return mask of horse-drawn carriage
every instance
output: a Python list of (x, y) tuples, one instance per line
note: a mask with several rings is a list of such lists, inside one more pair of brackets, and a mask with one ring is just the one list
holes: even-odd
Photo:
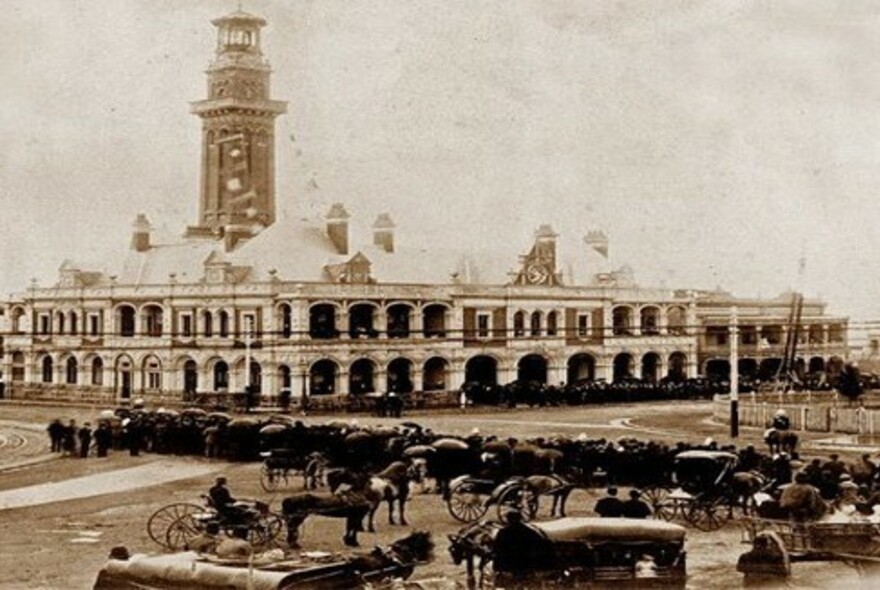
[(320, 453), (316, 451), (306, 454), (302, 453), (299, 449), (277, 448), (260, 454), (264, 458), (260, 473), (260, 482), (263, 489), (268, 492), (274, 492), (283, 487), (289, 486), (293, 477), (297, 475), (302, 475), (305, 489), (314, 489), (320, 480), (328, 460)]
[[(497, 523), (475, 523), (450, 538), (450, 552), (456, 564), (466, 562), (469, 588), (480, 587), (491, 580), (495, 587), (514, 588), (570, 587), (685, 588), (686, 577), (685, 529), (677, 524), (648, 520), (620, 518), (563, 518), (539, 523), (520, 523), (506, 529)], [(477, 557), (480, 562), (478, 579), (474, 562)]]
[(737, 455), (723, 451), (689, 450), (675, 456), (673, 481), (664, 485), (654, 485), (643, 490), (646, 500), (651, 504), (655, 517), (668, 521), (680, 518), (702, 531), (714, 531), (725, 525), (734, 515), (737, 508), (746, 514), (753, 508), (752, 503), (753, 490), (739, 481), (740, 477), (735, 475), (739, 460)]
[[(840, 561), (854, 565), (861, 570), (870, 567), (875, 570), (880, 569), (880, 525), (868, 521), (846, 522), (806, 522), (748, 517), (742, 520), (744, 543), (752, 544), (753, 550), (741, 558), (738, 569), (747, 575), (766, 573), (768, 564), (774, 564), (773, 572), (780, 577), (790, 576), (791, 563), (811, 561)], [(756, 560), (747, 556), (756, 555)], [(752, 567), (757, 563), (759, 567)]]
[(515, 476), (504, 480), (489, 479), (463, 475), (451, 481), (447, 501), (447, 507), (450, 514), (459, 521), (467, 523), (473, 522), (484, 516), (490, 509), (495, 508), (498, 520), (503, 522), (509, 510), (516, 510), (527, 520), (532, 520), (537, 515), (540, 496), (550, 496), (553, 500), (551, 513), (555, 514), (558, 508), (561, 516), (565, 516), (565, 504), (573, 486), (560, 476), (554, 475)]
[(215, 524), (227, 535), (233, 537), (245, 537), (254, 547), (263, 547), (271, 545), (282, 530), (284, 523), (280, 515), (272, 512), (267, 504), (257, 501), (240, 501), (235, 503), (229, 515), (221, 513), (212, 506), (208, 496), (202, 496), (206, 503), (202, 505), (191, 503), (175, 503), (163, 507), (152, 514), (147, 523), (147, 532), (151, 539), (165, 549), (176, 551), (187, 549), (192, 541), (206, 533), (210, 525)]

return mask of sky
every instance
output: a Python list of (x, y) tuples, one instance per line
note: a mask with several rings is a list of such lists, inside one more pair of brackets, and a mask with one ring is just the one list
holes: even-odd
[[(320, 216), (337, 200), (367, 224), (385, 210), (397, 221), (400, 238), (432, 245), (483, 240), (526, 252), (537, 226), (549, 222), (559, 233), (579, 235), (599, 227), (609, 236), (614, 260), (630, 264), (643, 285), (682, 288), (723, 288), (744, 296), (773, 296), (792, 288), (827, 299), (831, 311), (859, 320), (879, 318), (880, 200), (880, 2), (858, 0), (694, 1), (474, 0), (244, 0), (242, 8), (269, 20), (262, 46), (273, 68), (273, 98), (289, 101), (289, 112), (277, 121), (277, 200), (281, 215)], [(176, 236), (197, 219), (200, 123), (188, 106), (206, 95), (204, 71), (214, 52), (215, 31), (209, 20), (236, 9), (234, 0), (4, 0), (0, 31), (0, 293), (25, 290), (34, 276), (42, 286), (53, 284), (63, 258), (97, 260), (127, 247), (135, 214), (145, 212), (159, 232)]]

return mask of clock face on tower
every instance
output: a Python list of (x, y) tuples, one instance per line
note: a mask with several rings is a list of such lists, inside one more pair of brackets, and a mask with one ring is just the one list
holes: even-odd
[(526, 279), (529, 284), (541, 284), (547, 282), (549, 275), (549, 273), (545, 265), (538, 263), (533, 263), (527, 266), (525, 274)]

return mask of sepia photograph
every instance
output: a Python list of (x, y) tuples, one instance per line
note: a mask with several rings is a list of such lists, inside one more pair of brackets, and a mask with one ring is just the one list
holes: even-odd
[(880, 275), (880, 34), (880, 1), (662, 0), (2, 0), (0, 111), (0, 589), (445, 590), (571, 588), (751, 588), (848, 589), (880, 586)]

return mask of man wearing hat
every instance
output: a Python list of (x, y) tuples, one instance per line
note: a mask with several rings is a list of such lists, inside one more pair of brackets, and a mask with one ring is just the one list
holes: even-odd
[(218, 512), (223, 520), (230, 522), (236, 522), (241, 514), (239, 510), (235, 507), (236, 500), (231, 494), (227, 486), (227, 479), (221, 476), (216, 478), (215, 485), (209, 489), (209, 495), (212, 505)]
[(623, 503), (621, 516), (628, 518), (645, 519), (649, 517), (652, 512), (650, 506), (641, 499), (641, 491), (634, 489), (629, 492), (630, 499)]
[(822, 517), (827, 511), (827, 507), (818, 490), (810, 484), (808, 475), (803, 472), (797, 472), (794, 483), (785, 487), (779, 501), (780, 507), (788, 511), (794, 520), (805, 521), (815, 521)]
[(613, 486), (609, 486), (607, 490), (607, 496), (598, 500), (594, 508), (594, 512), (604, 518), (622, 517), (624, 503), (617, 497), (618, 489)]
[(772, 428), (778, 431), (786, 431), (790, 429), (790, 420), (787, 415), (784, 409), (778, 409), (775, 414), (773, 420), (772, 424)]

